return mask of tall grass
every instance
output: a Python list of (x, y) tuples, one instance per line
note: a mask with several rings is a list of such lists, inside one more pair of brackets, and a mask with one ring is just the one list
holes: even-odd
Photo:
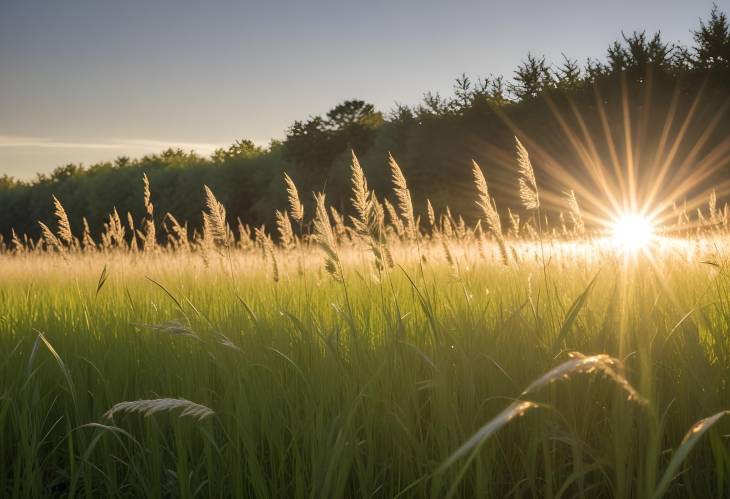
[[(369, 189), (363, 168), (353, 155), (353, 215), (333, 223), (323, 194), (315, 195), (311, 221), (306, 220), (297, 188), (287, 175), (289, 210), (277, 212), (278, 245), (263, 227), (232, 230), (223, 205), (207, 186), (203, 234), (193, 235), (169, 213), (156, 223), (149, 183), (142, 183), (147, 211), (140, 238), (144, 252), (131, 252), (131, 240), (115, 209), (98, 244), (85, 230), (80, 242), (65, 238), (61, 210), (55, 230), (45, 223), (43, 242), (16, 235), (0, 257), (0, 496), (6, 497), (587, 497), (724, 497), (730, 492), (727, 410), (730, 406), (730, 284), (725, 257), (728, 241), (718, 208), (690, 238), (657, 240), (648, 255), (623, 256), (585, 225), (574, 193), (567, 197), (572, 230), (539, 232), (512, 214), (514, 228), (505, 236), (482, 170), (474, 163), (475, 194), (488, 236), (444, 207), (440, 213), (428, 202), (426, 231), (420, 227), (402, 171), (392, 159), (396, 206)], [(146, 241), (151, 225), (166, 233), (167, 244)]]

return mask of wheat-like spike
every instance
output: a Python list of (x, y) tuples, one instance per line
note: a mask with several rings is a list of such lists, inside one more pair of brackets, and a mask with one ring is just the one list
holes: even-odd
[(273, 242), (270, 237), (266, 232), (266, 228), (263, 223), (261, 226), (254, 228), (254, 244), (261, 248), (265, 253), (265, 245), (269, 242)]
[(344, 223), (343, 217), (337, 210), (334, 206), (330, 206), (330, 211), (334, 225), (334, 230), (336, 237), (337, 241), (343, 241), (347, 235), (347, 229)]
[(135, 227), (134, 221), (132, 216), (130, 212), (127, 212), (127, 221), (128, 227), (130, 231), (131, 236), (130, 243), (130, 249), (133, 253), (137, 252), (138, 248), (137, 238), (144, 239), (144, 235), (139, 231)]
[(290, 217), (301, 225), (303, 223), (304, 215), (304, 207), (300, 200), (297, 188), (295, 184), (288, 174), (284, 173), (284, 177), (287, 188), (288, 199), (290, 208)]
[(272, 280), (276, 283), (278, 283), (280, 278), (279, 267), (273, 243), (270, 238), (265, 238), (263, 241), (263, 246), (265, 254), (270, 260), (271, 264), (271, 272)]
[(458, 219), (455, 224), (456, 228), (457, 236), (459, 240), (463, 240), (466, 238), (467, 234), (467, 230), (465, 221), (461, 215), (459, 215)]
[(52, 198), (54, 203), (54, 214), (57, 218), (58, 230), (58, 239), (68, 247), (74, 249), (77, 245), (76, 239), (74, 238), (68, 216), (62, 204), (56, 196), (52, 194)]
[(374, 192), (371, 192), (372, 219), (374, 231), (376, 229), (379, 238), (383, 237), (383, 233), (385, 225), (385, 213), (383, 204), (380, 203), (376, 196)]
[(96, 243), (91, 235), (90, 228), (86, 217), (82, 217), (83, 228), (82, 245), (84, 251), (94, 251), (97, 247)]
[(441, 215), (441, 232), (447, 239), (451, 239), (453, 236), (453, 230), (451, 218), (448, 216), (448, 212)]
[(165, 220), (169, 220), (171, 225), (170, 229), (168, 231), (169, 240), (173, 247), (177, 249), (183, 248), (187, 249), (189, 247), (187, 226), (182, 226), (171, 213), (167, 212), (163, 218), (163, 226)]
[(144, 235), (142, 239), (144, 243), (144, 251), (152, 251), (157, 248), (156, 235), (156, 227), (154, 221), (154, 207), (151, 201), (151, 193), (149, 180), (146, 174), (143, 174), (144, 196), (144, 203), (146, 214), (144, 229)]
[(386, 199), (384, 199), (384, 205), (396, 234), (399, 238), (403, 238), (406, 230), (397, 212), (391, 203)]
[(251, 249), (253, 245), (252, 240), (252, 235), (251, 228), (247, 224), (243, 224), (241, 220), (237, 216), (237, 222), (239, 239), (238, 243), (240, 248), (246, 250)]
[(11, 228), (11, 243), (13, 250), (16, 254), (26, 253), (27, 248), (23, 242), (18, 236), (14, 228)]
[(56, 248), (61, 254), (65, 253), (65, 248), (61, 241), (56, 237), (48, 226), (42, 222), (38, 222), (41, 228), (44, 241), (48, 246), (52, 248)]
[(277, 229), (279, 234), (281, 247), (286, 250), (293, 248), (295, 245), (295, 238), (290, 219), (286, 211), (275, 210), (275, 216)]
[(486, 180), (478, 164), (472, 160), (472, 170), (479, 197), (477, 204), (482, 209), (488, 229), (496, 236), (501, 237), (502, 235), (501, 221), (493, 201), (490, 196)]
[(430, 227), (434, 227), (436, 222), (435, 213), (432, 205), (430, 199), (427, 198), (426, 203), (426, 208), (427, 216), (429, 223)]
[(314, 238), (316, 242), (325, 253), (325, 270), (335, 281), (344, 282), (340, 261), (337, 252), (336, 239), (330, 223), (325, 204), (325, 196), (321, 193), (315, 194), (316, 210), (314, 222)]
[(716, 192), (717, 191), (713, 190), (710, 195), (708, 203), (709, 213), (711, 223), (716, 223), (717, 213), (717, 199)]
[(145, 172), (143, 175), (143, 190), (144, 204), (146, 212), (149, 217), (152, 217), (154, 212), (154, 207), (151, 201), (151, 192), (149, 180)]
[(583, 235), (585, 232), (585, 227), (580, 208), (577, 199), (573, 190), (571, 189), (565, 193), (567, 199), (570, 217), (573, 229), (578, 235)]
[(497, 241), (501, 257), (504, 264), (508, 264), (508, 256), (506, 244), (502, 232), (500, 217), (493, 200), (490, 196), (486, 180), (478, 164), (473, 159), (472, 164), (472, 170), (479, 197), (477, 204), (482, 210), (488, 229)]
[(415, 218), (411, 196), (405, 177), (393, 156), (389, 153), (389, 161), (395, 193), (398, 200), (398, 205), (401, 215), (406, 221), (405, 232), (408, 238), (412, 240), (418, 237), (418, 230)]
[(372, 210), (370, 193), (365, 175), (359, 162), (353, 150), (352, 152), (352, 166), (351, 166), (353, 190), (353, 197), (351, 200), (356, 211), (357, 217), (351, 217), (352, 222), (355, 229), (360, 235), (366, 234), (371, 223), (371, 210)]
[(527, 151), (517, 137), (515, 137), (516, 144), (519, 178), (519, 186), (520, 198), (525, 208), (529, 210), (538, 209), (540, 205), (537, 186), (533, 168)]
[(226, 210), (222, 203), (218, 201), (210, 188), (204, 184), (204, 190), (206, 198), (206, 205), (207, 213), (204, 214), (204, 225), (206, 225), (212, 240), (224, 246), (228, 246), (229, 242), (229, 231), (226, 220)]
[(120, 217), (115, 206), (112, 213), (109, 216), (108, 230), (109, 234), (109, 247), (115, 247), (120, 248), (125, 246), (125, 230)]
[(208, 407), (185, 399), (166, 398), (156, 399), (128, 401), (117, 403), (103, 415), (108, 419), (112, 419), (116, 413), (136, 413), (141, 414), (147, 417), (160, 412), (176, 411), (181, 410), (179, 417), (190, 417), (199, 420), (215, 415), (214, 411)]

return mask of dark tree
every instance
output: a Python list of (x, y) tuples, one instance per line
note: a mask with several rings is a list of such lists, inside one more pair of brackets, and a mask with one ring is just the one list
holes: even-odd
[(528, 53), (526, 60), (521, 63), (515, 73), (515, 83), (510, 86), (510, 90), (519, 100), (523, 100), (535, 98), (545, 89), (551, 87), (553, 83), (553, 79), (544, 56), (539, 59)]
[(726, 14), (720, 11), (716, 5), (714, 5), (707, 22), (700, 20), (700, 28), (692, 33), (696, 45), (694, 52), (696, 64), (700, 69), (722, 69), (727, 70), (730, 66), (730, 31)]

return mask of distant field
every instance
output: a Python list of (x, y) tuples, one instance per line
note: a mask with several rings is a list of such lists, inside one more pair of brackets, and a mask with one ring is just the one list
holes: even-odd
[[(76, 496), (87, 497), (507, 497), (727, 497), (730, 493), (730, 451), (728, 444), (730, 397), (730, 281), (726, 264), (727, 214), (712, 207), (701, 223), (689, 223), (681, 240), (654, 236), (641, 250), (625, 247), (585, 228), (576, 217), (563, 228), (520, 224), (505, 230), (474, 166), (486, 226), (469, 227), (449, 215), (416, 220), (406, 186), (394, 173), (398, 203), (384, 210), (353, 166), (355, 217), (347, 221), (328, 214), (323, 197), (318, 197), (312, 225), (303, 230), (288, 220), (298, 218), (296, 189), (290, 184), (291, 209), (280, 213), (277, 244), (261, 229), (229, 229), (223, 208), (208, 191), (204, 234), (191, 240), (186, 234), (158, 247), (148, 185), (145, 197), (150, 217), (131, 239), (112, 215), (102, 243), (75, 237), (60, 206), (58, 229), (47, 227), (44, 241), (12, 241), (0, 258), (0, 493), (4, 497)], [(382, 212), (398, 212), (387, 224)]]

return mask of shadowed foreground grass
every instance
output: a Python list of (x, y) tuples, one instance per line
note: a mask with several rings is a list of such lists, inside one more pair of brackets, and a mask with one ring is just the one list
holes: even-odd
[[(722, 262), (702, 263), (696, 257), (668, 250), (653, 261), (644, 257), (629, 260), (588, 252), (551, 256), (545, 270), (534, 248), (509, 267), (479, 257), (475, 248), (453, 246), (452, 265), (446, 264), (439, 246), (397, 251), (395, 270), (376, 276), (364, 250), (343, 256), (344, 283), (337, 283), (319, 269), (319, 255), (303, 250), (278, 253), (280, 279), (274, 283), (268, 264), (257, 254), (222, 255), (207, 264), (191, 255), (0, 256), (0, 494), (4, 497), (75, 496), (86, 497), (227, 496), (240, 497), (445, 497), (649, 497), (662, 494), (679, 497), (721, 497), (730, 494), (729, 422), (720, 412), (730, 408), (730, 281)], [(616, 357), (610, 371), (586, 368), (520, 395), (540, 376), (569, 361), (571, 351)], [(121, 407), (110, 418), (104, 414), (118, 402), (180, 398), (210, 408), (197, 413), (152, 402), (159, 411), (148, 416)], [(483, 427), (518, 399), (531, 402), (493, 430)], [(696, 429), (682, 448), (683, 437), (698, 420), (720, 413)], [(625, 377), (639, 395), (633, 399), (617, 379)], [(481, 428), (485, 437), (453, 454)]]

